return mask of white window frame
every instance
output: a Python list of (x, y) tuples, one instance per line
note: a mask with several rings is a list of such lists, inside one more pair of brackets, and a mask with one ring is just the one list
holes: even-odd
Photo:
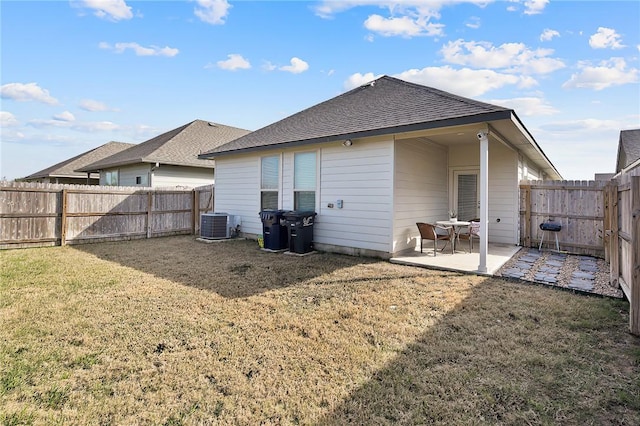
[[(105, 172), (105, 186), (119, 186), (119, 170), (117, 169), (115, 170), (109, 170)], [(110, 178), (115, 175), (115, 184), (111, 183), (112, 179)]]
[[(318, 186), (319, 184), (319, 159), (320, 155), (318, 150), (311, 151), (306, 151), (294, 152), (293, 157), (293, 206), (295, 210), (297, 208), (296, 204), (297, 200), (296, 194), (299, 192), (314, 192), (314, 209), (312, 210), (317, 211), (319, 204), (318, 200), (319, 190)], [(313, 190), (309, 188), (298, 188), (296, 185), (295, 171), (296, 169), (296, 156), (302, 154), (314, 154), (315, 158), (314, 164), (315, 168), (314, 172), (315, 174), (315, 184)]]
[[(264, 192), (276, 192), (277, 204), (276, 209), (280, 209), (282, 202), (281, 198), (282, 188), (282, 157), (279, 153), (274, 155), (266, 155), (260, 157), (260, 173), (259, 177), (260, 179), (259, 186), (260, 194), (259, 201), (260, 205), (260, 209), (263, 210), (264, 206), (262, 205), (263, 197)], [(263, 159), (267, 158), (277, 158), (278, 163), (277, 168), (277, 189), (269, 188), (263, 188)]]

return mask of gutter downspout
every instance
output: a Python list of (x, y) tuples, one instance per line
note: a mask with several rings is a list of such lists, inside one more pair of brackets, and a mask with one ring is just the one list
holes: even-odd
[(480, 256), (478, 272), (483, 273), (487, 272), (488, 235), (488, 148), (488, 131), (482, 130), (477, 133), (477, 137), (480, 142), (480, 231), (479, 252)]

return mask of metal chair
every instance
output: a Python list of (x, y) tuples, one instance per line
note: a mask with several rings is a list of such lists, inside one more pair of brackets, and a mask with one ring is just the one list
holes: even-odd
[(467, 228), (466, 232), (464, 231), (460, 231), (457, 236), (458, 240), (469, 240), (469, 252), (473, 252), (473, 240), (475, 239), (480, 240), (480, 222), (478, 218), (470, 219), (470, 224)]
[(437, 242), (441, 240), (447, 241), (441, 250), (442, 252), (451, 241), (451, 247), (452, 255), (454, 252), (454, 246), (453, 242), (455, 234), (454, 233), (453, 227), (450, 227), (418, 222), (416, 224), (420, 233), (421, 241), (420, 240), (421, 254), (423, 251), (423, 244), (425, 240), (434, 240), (434, 256), (436, 256), (437, 250)]

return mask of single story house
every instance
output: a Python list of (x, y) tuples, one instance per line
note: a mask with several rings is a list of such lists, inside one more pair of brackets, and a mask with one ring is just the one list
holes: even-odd
[(387, 76), (383, 77), (297, 113), (203, 154), (199, 158), (216, 160), (215, 210), (241, 216), (243, 232), (248, 236), (262, 234), (262, 224), (258, 213), (261, 209), (314, 210), (317, 214), (314, 229), (314, 246), (320, 250), (387, 258), (415, 248), (420, 241), (416, 223), (448, 219), (448, 210), (457, 210), (459, 218), (464, 220), (476, 217), (481, 218), (480, 272), (486, 272), (487, 242), (519, 244), (519, 180), (524, 179), (561, 179), (560, 175), (513, 110), (481, 102)]
[(621, 130), (619, 138), (616, 171), (617, 174), (630, 174), (636, 176), (640, 176), (640, 129), (632, 129), (630, 130)]
[(159, 187), (194, 187), (213, 184), (215, 161), (208, 159), (199, 159), (197, 155), (249, 133), (247, 130), (201, 120), (195, 120), (191, 122), (103, 159), (77, 169), (77, 171), (87, 173), (100, 173), (100, 185)]
[(134, 144), (111, 141), (98, 147), (56, 164), (18, 180), (28, 182), (33, 182), (63, 184), (74, 184), (99, 185), (99, 173), (86, 174), (75, 170), (83, 167), (109, 156), (113, 155), (130, 147), (134, 146)]

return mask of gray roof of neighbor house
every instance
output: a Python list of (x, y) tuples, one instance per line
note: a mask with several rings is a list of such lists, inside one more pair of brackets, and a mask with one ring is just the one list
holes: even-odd
[(629, 130), (624, 130), (620, 132), (619, 140), (617, 161), (616, 168), (616, 172), (619, 172), (623, 169), (629, 166), (640, 158), (640, 129), (633, 129)]
[(210, 168), (214, 168), (214, 161), (198, 159), (198, 154), (205, 152), (249, 133), (247, 130), (206, 121), (200, 120), (195, 120), (182, 126), (162, 134), (128, 149), (79, 169), (81, 171), (94, 171), (131, 164), (144, 163), (156, 163), (174, 165)]
[(25, 177), (26, 180), (50, 177), (81, 178), (86, 178), (86, 172), (77, 172), (76, 170), (102, 159), (122, 151), (133, 146), (135, 144), (112, 141), (71, 158)]
[(281, 144), (297, 143), (302, 144), (378, 135), (480, 122), (511, 117), (512, 110), (462, 97), (436, 89), (408, 82), (387, 76), (382, 76), (374, 81), (304, 110), (205, 153), (199, 158), (211, 158), (223, 153), (254, 150)]

